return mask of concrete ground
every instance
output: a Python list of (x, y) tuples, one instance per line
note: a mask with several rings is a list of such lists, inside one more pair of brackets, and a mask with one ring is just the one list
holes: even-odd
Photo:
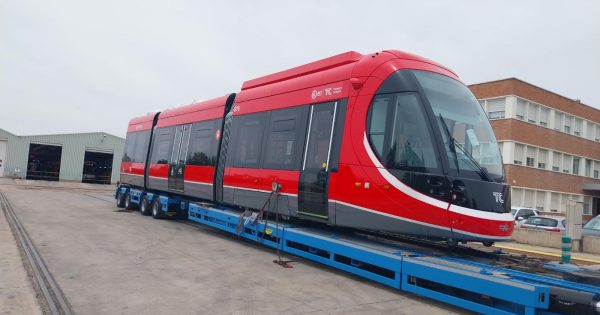
[(42, 314), (41, 310), (38, 304), (35, 291), (24, 267), (19, 250), (5, 216), (0, 208), (0, 314)]
[[(273, 264), (274, 251), (224, 234), (211, 229), (169, 220), (155, 220), (135, 212), (117, 211), (112, 198), (112, 191), (107, 189), (91, 190), (69, 188), (33, 187), (0, 184), (0, 188), (5, 194), (76, 314), (357, 314), (443, 314), (464, 313), (464, 311), (413, 295), (403, 293), (357, 277), (294, 257), (293, 269), (286, 269)], [(0, 258), (0, 296), (22, 290), (31, 290), (24, 281), (18, 254), (14, 249), (5, 249), (6, 225), (0, 224), (0, 250), (13, 262), (5, 263), (6, 258)], [(39, 309), (26, 293), (21, 303), (23, 308), (0, 308), (0, 314), (35, 314)], [(17, 284), (5, 279), (19, 273)], [(0, 299), (0, 305), (6, 305), (4, 300)], [(7, 305), (17, 305), (9, 301)]]

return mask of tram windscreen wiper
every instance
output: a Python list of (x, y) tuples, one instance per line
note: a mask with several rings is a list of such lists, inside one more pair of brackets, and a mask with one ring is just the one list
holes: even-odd
[(455, 140), (452, 136), (446, 123), (441, 114), (439, 114), (440, 120), (446, 134), (449, 140), (449, 148), (452, 153), (453, 153), (454, 157), (455, 164), (457, 171), (460, 171), (459, 163), (457, 153), (455, 147)]
[(475, 158), (469, 153), (467, 152), (463, 146), (459, 143), (455, 141), (454, 142), (455, 146), (461, 150), (469, 159), (476, 168), (477, 168), (476, 173), (478, 173), (484, 180), (491, 181), (491, 179), (489, 178), (487, 170), (479, 164)]
[(443, 127), (450, 142), (450, 151), (454, 154), (457, 171), (460, 171), (459, 166), (458, 156), (456, 151), (456, 147), (466, 156), (476, 169), (475, 172), (483, 179), (487, 181), (491, 181), (488, 174), (487, 170), (479, 164), (475, 158), (459, 143), (456, 140), (451, 134), (449, 129), (442, 115), (439, 114), (440, 119)]

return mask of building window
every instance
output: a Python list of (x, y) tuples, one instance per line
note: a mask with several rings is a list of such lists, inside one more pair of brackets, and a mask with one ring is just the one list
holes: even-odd
[(514, 206), (522, 206), (523, 204), (523, 189), (517, 188), (512, 188), (511, 195), (511, 204)]
[(527, 117), (527, 121), (531, 123), (536, 123), (537, 121), (538, 106), (534, 104), (530, 103), (528, 103)]
[(538, 168), (545, 169), (546, 169), (546, 164), (548, 151), (543, 149), (539, 149), (538, 152)]
[(567, 115), (565, 115), (564, 124), (564, 132), (567, 133), (571, 134), (571, 130), (572, 118), (574, 117)]
[(526, 153), (526, 165), (532, 167), (534, 167), (535, 163), (536, 149), (535, 147), (527, 146)]
[(554, 127), (555, 130), (560, 131), (562, 127), (563, 124), (564, 114), (563, 114), (559, 112), (555, 112)]
[(585, 166), (584, 175), (588, 177), (592, 176), (591, 175), (591, 173), (593, 162), (593, 161), (589, 159), (586, 159), (585, 162)]
[(514, 161), (513, 162), (518, 165), (522, 165), (522, 163), (524, 152), (524, 146), (521, 144), (519, 144), (515, 143)]
[(516, 117), (517, 119), (524, 120), (525, 118), (525, 114), (526, 102), (523, 100), (519, 98), (517, 100)]
[(598, 178), (600, 178), (600, 171), (598, 170), (594, 170), (594, 175), (593, 177), (597, 179)]
[(569, 198), (569, 195), (567, 194), (560, 194), (560, 203), (559, 212), (563, 212), (564, 213), (567, 207), (567, 203)]
[(542, 191), (538, 190), (537, 192), (536, 190), (536, 203), (535, 201), (536, 209), (537, 209), (541, 211), (544, 211), (545, 207), (546, 191)]
[(498, 119), (505, 118), (505, 112), (503, 111), (498, 111), (494, 112), (489, 112), (489, 118), (492, 119)]
[(557, 152), (553, 152), (552, 170), (555, 171), (559, 172), (560, 170), (561, 163), (562, 159), (562, 154)]
[(583, 214), (587, 214), (588, 215), (592, 214), (591, 210), (592, 202), (592, 197), (590, 196), (584, 196), (583, 201)]
[(535, 163), (534, 162), (534, 158), (528, 157), (527, 157), (526, 161), (526, 165), (532, 167), (533, 167)]
[(549, 109), (545, 107), (541, 106), (540, 109), (540, 120), (539, 124), (542, 126), (546, 127), (547, 125), (549, 114)]
[(560, 207), (560, 194), (552, 192), (551, 195), (551, 200), (550, 211), (553, 212), (558, 212)]
[(580, 159), (578, 158), (573, 157), (572, 173), (576, 175), (579, 175), (579, 169)]
[(506, 98), (498, 98), (500, 99), (495, 99), (487, 100), (487, 107), (488, 117), (491, 119), (496, 119), (505, 118)]
[(572, 162), (572, 157), (571, 155), (563, 154), (563, 158), (562, 169), (563, 173), (567, 173), (567, 174), (571, 172)]
[(590, 140), (593, 140), (594, 130), (594, 125), (592, 122), (588, 121), (586, 121), (586, 138)]
[(530, 208), (533, 208), (534, 206), (535, 200), (535, 195), (533, 190), (526, 189), (525, 191), (523, 203), (523, 206)]
[(574, 131), (574, 135), (579, 136), (581, 135), (582, 121), (581, 119), (577, 118), (575, 118), (574, 121), (574, 127), (573, 125)]

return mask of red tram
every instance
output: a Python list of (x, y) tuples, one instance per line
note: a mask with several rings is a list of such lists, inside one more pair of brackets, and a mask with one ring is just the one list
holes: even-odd
[[(473, 95), (451, 70), (432, 61), (400, 51), (385, 51), (367, 55), (349, 52), (280, 72), (244, 82), (240, 92), (132, 119), (129, 124), (121, 172), (121, 184), (149, 191), (177, 194), (189, 198), (260, 210), (270, 193), (273, 182), (281, 185), (280, 200), (268, 210), (292, 217), (323, 222), (332, 225), (390, 232), (456, 241), (480, 241), (487, 245), (510, 238), (513, 227), (509, 201), (509, 186), (504, 183), (505, 176), (498, 145), (486, 115)], [(149, 214), (149, 202), (143, 196), (140, 207), (143, 214)]]

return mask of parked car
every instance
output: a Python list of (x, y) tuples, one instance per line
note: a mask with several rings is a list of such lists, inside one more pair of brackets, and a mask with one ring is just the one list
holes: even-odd
[(584, 225), (582, 231), (582, 235), (585, 236), (596, 236), (600, 237), (600, 215), (593, 218)]
[(511, 213), (513, 216), (515, 220), (515, 226), (520, 227), (523, 222), (530, 217), (539, 215), (539, 211), (537, 209), (518, 207), (512, 207), (511, 209)]
[(531, 216), (522, 223), (520, 227), (530, 229), (537, 229), (550, 231), (557, 232), (563, 232), (566, 228), (566, 220), (564, 217), (554, 216)]

